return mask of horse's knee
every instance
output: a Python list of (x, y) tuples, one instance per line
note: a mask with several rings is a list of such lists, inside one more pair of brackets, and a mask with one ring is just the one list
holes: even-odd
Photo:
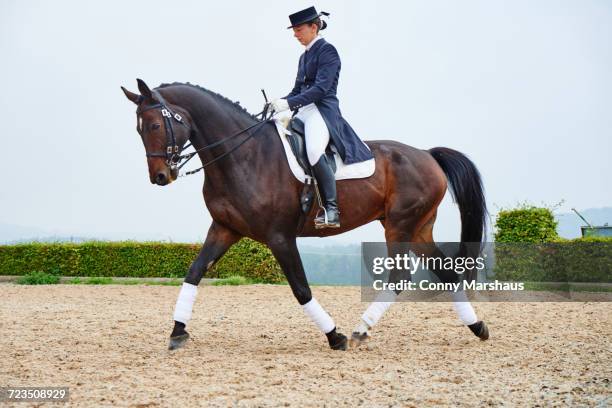
[(312, 295), (311, 291), (309, 287), (302, 287), (304, 288), (300, 288), (292, 289), (294, 295), (300, 305), (303, 305), (307, 303), (311, 300), (312, 300)]
[(202, 260), (196, 259), (191, 265), (187, 274), (184, 281), (193, 285), (198, 285), (206, 272), (209, 270), (213, 263), (211, 260), (208, 265)]
[(272, 236), (267, 239), (267, 245), (274, 254), (276, 252), (281, 253), (288, 250), (289, 244), (287, 239), (284, 235), (276, 234)]

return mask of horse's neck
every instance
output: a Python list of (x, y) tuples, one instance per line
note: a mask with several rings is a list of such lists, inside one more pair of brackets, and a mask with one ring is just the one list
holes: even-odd
[[(226, 190), (237, 189), (241, 191), (256, 191), (267, 176), (278, 176), (284, 155), (282, 145), (274, 126), (262, 124), (255, 126), (251, 129), (212, 148), (203, 150), (198, 153), (203, 165), (222, 156), (219, 160), (204, 169), (206, 179), (209, 186)], [(162, 88), (162, 92), (167, 101), (185, 110), (193, 123), (195, 132), (191, 138), (192, 145), (197, 149), (219, 142), (255, 124), (255, 120), (242, 112), (239, 112), (218, 97), (199, 90), (181, 86), (180, 89)], [(239, 148), (233, 149), (253, 133), (255, 134)]]
[[(192, 143), (196, 149), (224, 140), (252, 126), (252, 128), (212, 148), (199, 152), (200, 160), (205, 164), (222, 156), (219, 160), (204, 169), (207, 182), (217, 187), (227, 189), (236, 188), (240, 190), (252, 188), (259, 184), (266, 169), (260, 168), (264, 162), (278, 162), (284, 154), (274, 127), (265, 124), (257, 125), (255, 120), (241, 112), (237, 112), (224, 101), (217, 100), (217, 97), (210, 95), (198, 95), (201, 99), (187, 97), (184, 101), (176, 101), (188, 110), (196, 128), (196, 132), (192, 137)], [(236, 146), (252, 135), (250, 139), (234, 150)]]
[(171, 103), (182, 108), (188, 112), (195, 130), (190, 139), (195, 149), (201, 149), (212, 144), (221, 142), (218, 146), (197, 152), (203, 165), (223, 156), (224, 157), (204, 169), (207, 178), (223, 180), (235, 174), (245, 173), (244, 167), (249, 164), (245, 157), (247, 153), (245, 149), (252, 148), (250, 141), (234, 151), (230, 150), (246, 138), (249, 133), (245, 132), (224, 142), (221, 141), (251, 126), (255, 122), (239, 112), (232, 112), (230, 107), (212, 95), (206, 94), (199, 90), (186, 89), (185, 92), (165, 92), (164, 96)]
[(241, 118), (235, 118), (223, 113), (208, 112), (205, 120), (198, 118), (194, 118), (195, 124), (198, 130), (192, 137), (192, 143), (196, 149), (200, 149), (211, 144), (220, 143), (219, 145), (209, 149), (204, 149), (198, 153), (203, 165), (217, 159), (215, 163), (205, 168), (206, 175), (225, 178), (234, 173), (240, 173), (245, 172), (243, 168), (249, 164), (245, 158), (247, 149), (253, 146), (248, 142), (236, 149), (232, 150), (240, 143), (249, 136), (249, 131), (241, 132), (245, 129), (252, 125), (252, 122)]

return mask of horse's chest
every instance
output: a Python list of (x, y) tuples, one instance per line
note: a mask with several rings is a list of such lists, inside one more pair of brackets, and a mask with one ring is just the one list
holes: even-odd
[(216, 221), (231, 227), (237, 231), (241, 230), (248, 224), (244, 216), (243, 211), (240, 210), (239, 206), (232, 202), (231, 198), (222, 193), (204, 188), (204, 197), (205, 203), (212, 218)]

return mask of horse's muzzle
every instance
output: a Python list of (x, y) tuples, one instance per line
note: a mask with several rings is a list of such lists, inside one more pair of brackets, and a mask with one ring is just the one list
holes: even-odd
[(167, 185), (170, 181), (169, 177), (168, 176), (165, 172), (158, 172), (154, 180), (152, 180), (153, 183), (162, 186)]
[(151, 177), (151, 183), (156, 184), (160, 186), (164, 186), (169, 184), (175, 180), (178, 176), (178, 169), (173, 168), (171, 169), (164, 169), (157, 172), (154, 177)]

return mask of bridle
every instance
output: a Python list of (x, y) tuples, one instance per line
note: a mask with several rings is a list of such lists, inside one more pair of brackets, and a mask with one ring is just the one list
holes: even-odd
[(166, 163), (171, 169), (175, 168), (180, 160), (179, 151), (181, 150), (177, 143), (172, 124), (173, 120), (184, 126), (192, 132), (194, 132), (190, 125), (186, 123), (181, 115), (172, 111), (163, 101), (154, 105), (148, 106), (143, 109), (137, 108), (137, 114), (138, 116), (147, 111), (155, 109), (159, 109), (164, 120), (164, 125), (166, 136), (166, 150), (163, 152), (146, 153), (146, 157), (160, 157), (166, 159)]
[[(252, 132), (249, 132), (247, 137), (228, 151), (217, 157), (205, 163), (199, 168), (179, 175), (181, 177), (197, 173), (206, 167), (222, 159), (236, 150), (254, 136), (262, 126), (270, 121), (275, 112), (271, 109), (265, 94), (262, 89), (266, 102), (262, 111), (254, 116), (261, 116), (261, 119), (254, 124), (229, 136), (211, 144), (202, 147), (192, 152), (182, 155), (178, 154), (188, 148), (194, 145), (190, 142), (181, 148), (177, 143), (172, 124), (175, 121), (190, 130), (190, 138), (196, 132), (184, 119), (181, 115), (171, 110), (161, 95), (157, 92), (153, 91), (156, 97), (159, 102), (142, 109), (139, 107), (136, 112), (138, 117), (144, 112), (155, 109), (159, 109), (164, 120), (166, 139), (166, 150), (163, 152), (146, 153), (146, 157), (158, 157), (166, 159), (166, 163), (172, 171), (179, 170), (192, 158), (199, 152), (218, 146), (252, 129), (256, 129)], [(139, 105), (145, 98), (141, 96), (138, 102)]]

